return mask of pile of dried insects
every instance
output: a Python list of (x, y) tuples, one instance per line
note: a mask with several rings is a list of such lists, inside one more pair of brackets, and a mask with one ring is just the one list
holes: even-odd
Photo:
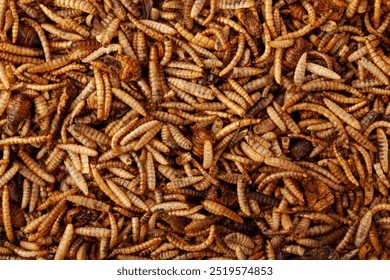
[(390, 259), (389, 146), (390, 122), (390, 2), (378, 0), (165, 0), (2, 0), (0, 4), (0, 259), (362, 259)]

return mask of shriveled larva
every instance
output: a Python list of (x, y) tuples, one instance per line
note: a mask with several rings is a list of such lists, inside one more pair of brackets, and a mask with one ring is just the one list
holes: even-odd
[(89, 191), (88, 190), (88, 185), (85, 179), (81, 173), (75, 168), (73, 164), (69, 158), (66, 158), (64, 162), (66, 169), (68, 170), (69, 174), (72, 178), (76, 184), (77, 187), (86, 195), (88, 195)]
[(121, 188), (112, 181), (110, 179), (106, 179), (107, 186), (109, 187), (113, 194), (117, 197), (120, 202), (119, 204), (122, 206), (122, 205), (126, 208), (131, 208), (131, 204), (132, 206), (130, 199), (126, 195)]
[(390, 188), (390, 183), (386, 176), (387, 175), (385, 175), (380, 163), (378, 161), (376, 164), (375, 162), (373, 166), (375, 171), (378, 176), (379, 180), (388, 188)]
[(3, 223), (5, 231), (7, 238), (10, 242), (14, 242), (15, 240), (15, 236), (12, 227), (11, 215), (10, 210), (9, 191), (9, 189), (7, 185), (3, 187), (2, 200), (2, 209)]
[(307, 62), (306, 64), (307, 56), (307, 52), (304, 52), (300, 58), (299, 59), (296, 66), (294, 74), (294, 81), (295, 85), (299, 87), (303, 85), (304, 81), (305, 74), (306, 68)]
[(235, 113), (240, 116), (242, 116), (245, 114), (245, 110), (237, 104), (228, 98), (215, 87), (212, 84), (211, 88), (213, 93), (225, 106), (229, 108)]
[(208, 237), (205, 241), (199, 244), (190, 244), (174, 235), (171, 234), (167, 235), (167, 237), (168, 241), (176, 246), (176, 247), (185, 251), (194, 252), (203, 250), (207, 248), (213, 243), (216, 236), (216, 228), (213, 224), (210, 228)]
[(114, 249), (108, 257), (111, 257), (120, 254), (129, 254), (144, 250), (157, 244), (162, 243), (160, 242), (164, 239), (160, 237), (155, 237), (157, 238), (153, 238), (141, 243), (128, 247), (126, 247)]
[(346, 129), (347, 132), (355, 141), (369, 150), (375, 152), (377, 151), (377, 147), (371, 142), (368, 140), (366, 135), (362, 134), (357, 130), (349, 126), (347, 126)]
[(154, 120), (144, 123), (133, 130), (129, 133), (122, 139), (120, 143), (121, 145), (125, 145), (129, 143), (130, 141), (143, 134), (157, 125), (161, 124), (160, 123), (160, 122), (156, 120)]
[(57, 0), (53, 2), (54, 5), (60, 7), (73, 9), (82, 11), (88, 13), (92, 15), (95, 15), (96, 11), (95, 7), (90, 3), (87, 1), (82, 0), (76, 3), (71, 2), (73, 1), (67, 0)]
[(362, 129), (361, 128), (359, 121), (349, 114), (342, 108), (335, 103), (330, 100), (326, 98), (325, 97), (324, 101), (327, 107), (337, 116), (342, 120), (348, 124), (352, 127), (358, 130)]
[(167, 202), (158, 204), (153, 206), (150, 210), (153, 212), (172, 211), (177, 210), (188, 209), (189, 207), (189, 205), (187, 203), (178, 201), (173, 201), (171, 202)]
[(111, 206), (101, 201), (91, 198), (81, 196), (77, 195), (70, 195), (66, 197), (67, 200), (76, 204), (79, 205), (83, 206), (87, 208), (94, 209), (104, 212), (109, 212), (111, 208)]
[(149, 211), (149, 209), (148, 205), (146, 205), (144, 201), (143, 201), (136, 195), (130, 192), (127, 192), (127, 196), (128, 196), (131, 203), (143, 210), (147, 212)]
[(224, 76), (233, 70), (233, 69), (238, 63), (242, 56), (244, 52), (245, 46), (245, 37), (241, 32), (238, 38), (238, 47), (235, 55), (227, 66), (223, 69), (221, 71), (219, 74), (220, 77)]
[(217, 203), (210, 200), (204, 200), (202, 203), (202, 204), (207, 211), (213, 214), (217, 215), (221, 215), (233, 220), (239, 223), (243, 223), (244, 222), (242, 218), (239, 215), (228, 208), (222, 205)]
[(245, 155), (251, 159), (252, 160), (256, 162), (260, 162), (260, 163), (264, 161), (264, 156), (259, 153), (258, 152), (257, 150), (251, 147), (251, 146), (244, 142), (241, 142), (240, 144), (241, 148)]
[(305, 172), (305, 170), (298, 165), (290, 161), (284, 159), (273, 157), (267, 157), (264, 159), (264, 163), (268, 165), (273, 166), (287, 170), (299, 172)]
[(74, 229), (74, 234), (76, 234), (86, 236), (95, 237), (99, 238), (110, 237), (111, 235), (111, 230), (106, 228), (96, 227), (79, 227)]
[(27, 166), (39, 176), (46, 181), (50, 183), (54, 183), (55, 179), (53, 175), (49, 174), (39, 166), (39, 164), (32, 159), (28, 154), (21, 149), (18, 152), (18, 154)]
[(389, 169), (389, 162), (388, 155), (389, 145), (386, 134), (382, 128), (378, 128), (376, 131), (376, 136), (378, 144), (378, 146), (379, 160), (382, 167), (382, 169), (384, 173), (388, 173)]
[(37, 210), (41, 211), (47, 209), (49, 206), (54, 205), (60, 202), (63, 198), (67, 198), (67, 197), (75, 194), (79, 191), (78, 190), (77, 188), (71, 188), (63, 192), (57, 194), (53, 194), (46, 200), (37, 207)]
[(179, 188), (183, 188), (188, 186), (193, 185), (200, 181), (205, 177), (202, 176), (192, 176), (194, 177), (190, 177), (182, 178), (172, 181), (167, 184), (167, 188), (173, 190)]
[(207, 87), (194, 83), (184, 80), (178, 78), (168, 77), (167, 79), (169, 83), (182, 90), (188, 93), (204, 99), (210, 100), (214, 99), (214, 95), (211, 90)]
[(366, 240), (369, 233), (370, 228), (372, 220), (373, 211), (372, 210), (368, 210), (364, 215), (360, 221), (359, 225), (356, 232), (354, 242), (355, 246), (358, 248), (362, 246)]
[(155, 135), (159, 133), (163, 126), (163, 125), (161, 122), (159, 123), (153, 127), (142, 136), (135, 145), (134, 148), (135, 152), (136, 151), (142, 148), (152, 140), (155, 136)]
[(375, 64), (368, 60), (364, 58), (362, 58), (357, 62), (362, 66), (368, 71), (377, 79), (381, 82), (386, 85), (389, 85), (390, 83), (388, 77), (385, 73), (383, 73), (381, 69), (376, 66)]
[(373, 43), (368, 40), (365, 40), (365, 45), (367, 49), (367, 51), (371, 58), (374, 63), (381, 69), (386, 73), (389, 74), (390, 72), (390, 67), (382, 58), (375, 50), (376, 44)]
[(66, 151), (78, 154), (86, 155), (89, 156), (94, 157), (98, 156), (98, 152), (95, 150), (91, 148), (75, 144), (61, 144), (57, 145), (58, 148), (66, 150)]
[(0, 188), (4, 186), (14, 175), (18, 172), (20, 165), (19, 163), (15, 162), (6, 172), (1, 175), (0, 180)]
[(43, 236), (48, 231), (55, 221), (60, 214), (66, 207), (66, 200), (64, 199), (58, 203), (48, 214), (47, 218), (45, 219), (39, 224), (37, 233), (35, 234), (29, 235), (28, 240), (29, 241), (35, 241), (39, 238)]
[(237, 183), (237, 195), (240, 208), (247, 216), (251, 216), (251, 212), (246, 195), (246, 185), (244, 180), (245, 180), (243, 176), (240, 176)]
[(305, 252), (305, 248), (301, 246), (297, 245), (288, 245), (283, 248), (283, 250), (284, 252), (297, 255), (299, 256), (303, 256)]
[(74, 231), (73, 224), (68, 224), (65, 229), (64, 233), (62, 236), (55, 255), (54, 259), (57, 260), (65, 259), (67, 253), (72, 241)]
[(313, 220), (318, 221), (322, 221), (326, 223), (331, 225), (336, 228), (339, 227), (339, 223), (331, 217), (323, 213), (308, 213), (306, 214), (299, 214), (299, 216)]
[(337, 80), (341, 79), (340, 75), (339, 75), (335, 72), (327, 68), (320, 65), (309, 62), (306, 65), (306, 67), (307, 71), (308, 71), (319, 76), (325, 77), (325, 78)]

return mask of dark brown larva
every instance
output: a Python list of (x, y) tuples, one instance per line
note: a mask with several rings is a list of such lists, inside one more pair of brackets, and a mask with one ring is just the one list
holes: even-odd
[(20, 23), (19, 30), (19, 34), (17, 38), (16, 45), (18, 45), (26, 47), (36, 47), (36, 48), (40, 47), (40, 41), (38, 37), (38, 36), (33, 28), (22, 23)]
[(28, 118), (30, 114), (30, 109), (32, 105), (32, 103), (30, 99), (25, 95), (20, 93), (21, 94), (14, 95), (11, 99), (7, 107), (7, 126), (12, 133), (15, 133), (23, 124)]
[(302, 38), (298, 38), (297, 40), (296, 38), (294, 45), (286, 50), (285, 55), (284, 53), (283, 66), (284, 68), (289, 71), (294, 70), (296, 66), (298, 61), (302, 54), (311, 48), (312, 44), (308, 41), (307, 40)]

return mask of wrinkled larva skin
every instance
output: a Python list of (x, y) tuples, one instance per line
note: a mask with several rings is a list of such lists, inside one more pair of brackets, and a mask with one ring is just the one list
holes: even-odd
[(32, 105), (32, 103), (30, 99), (26, 96), (22, 94), (17, 94), (11, 98), (11, 100), (7, 107), (7, 126), (10, 130), (10, 131), (14, 133), (20, 128), (30, 115), (30, 109)]
[(100, 1), (78, 0), (28, 1), (0, 1), (0, 104), (0, 259), (152, 259), (236, 259), (241, 260), (280, 259), (389, 259), (389, 186), (390, 74), (389, 1), (367, 0), (283, 0), (190, 0), (132, 1), (120, 0)]

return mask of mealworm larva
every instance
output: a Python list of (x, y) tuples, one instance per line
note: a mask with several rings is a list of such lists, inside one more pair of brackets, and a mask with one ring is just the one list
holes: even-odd
[(387, 175), (385, 175), (380, 163), (378, 162), (376, 163), (374, 163), (373, 167), (381, 182), (388, 188), (390, 188), (390, 183), (386, 176)]
[(114, 215), (110, 212), (108, 213), (109, 217), (110, 224), (111, 230), (111, 234), (110, 238), (109, 247), (110, 248), (114, 247), (118, 241), (118, 229)]
[(12, 250), (19, 256), (25, 258), (36, 258), (44, 256), (48, 254), (48, 251), (46, 250), (40, 250), (32, 251), (26, 250), (19, 248), (16, 247)]
[(20, 164), (16, 162), (8, 169), (8, 170), (1, 175), (0, 180), (0, 188), (4, 186), (10, 180), (11, 180), (18, 171), (20, 167)]
[(233, 70), (233, 69), (238, 63), (242, 57), (244, 53), (245, 47), (245, 35), (241, 33), (240, 32), (238, 39), (238, 47), (235, 55), (230, 62), (225, 68), (223, 68), (219, 74), (221, 77), (226, 75)]
[(195, 0), (193, 6), (191, 7), (190, 16), (191, 18), (196, 19), (203, 8), (203, 7), (205, 4), (206, 0)]
[(122, 189), (111, 180), (110, 179), (106, 179), (106, 181), (107, 185), (112, 192), (115, 197), (117, 197), (120, 203), (119, 204), (124, 206), (126, 208), (131, 208), (132, 205), (130, 200), (126, 194), (122, 191)]
[(277, 48), (275, 51), (274, 56), (274, 60), (273, 69), (275, 81), (277, 82), (277, 84), (281, 85), (282, 81), (282, 61), (284, 49), (282, 48)]
[(50, 183), (54, 183), (55, 181), (55, 179), (53, 175), (48, 174), (45, 170), (40, 167), (38, 163), (33, 160), (28, 154), (21, 149), (18, 152), (18, 154), (25, 164), (34, 172), (39, 176), (46, 181)]
[(7, 238), (10, 242), (14, 242), (15, 240), (15, 236), (12, 227), (11, 215), (10, 210), (9, 193), (9, 189), (7, 185), (3, 187), (2, 200), (2, 209), (3, 223), (5, 231)]
[(211, 89), (202, 85), (191, 82), (177, 78), (172, 77), (168, 77), (167, 79), (169, 83), (182, 90), (186, 92), (195, 96), (209, 100), (213, 100), (214, 99), (214, 95), (211, 90)]
[(20, 241), (20, 246), (24, 249), (32, 251), (40, 250), (40, 245), (37, 244), (32, 242), (24, 241)]
[(190, 244), (183, 240), (172, 234), (168, 234), (166, 237), (170, 243), (174, 244), (177, 248), (190, 252), (201, 251), (207, 248), (213, 243), (216, 236), (216, 228), (213, 224), (210, 228), (208, 237), (207, 238), (204, 242), (197, 244)]
[(301, 205), (305, 203), (305, 199), (303, 194), (298, 185), (295, 181), (290, 178), (285, 178), (287, 177), (283, 178), (284, 185), (298, 201)]
[(208, 169), (211, 167), (213, 160), (213, 146), (212, 141), (206, 139), (204, 143), (203, 152), (203, 167), (204, 169)]
[(339, 75), (335, 72), (327, 68), (320, 65), (309, 62), (306, 65), (306, 67), (307, 71), (308, 71), (319, 76), (320, 76), (331, 79), (337, 80), (341, 79), (340, 75)]
[(265, 185), (274, 180), (276, 180), (284, 177), (301, 178), (307, 177), (307, 173), (306, 172), (288, 171), (280, 171), (282, 172), (278, 172), (268, 175), (259, 183), (258, 188), (258, 189), (262, 189)]
[(23, 181), (23, 191), (22, 198), (21, 207), (20, 207), (22, 210), (26, 208), (30, 200), (31, 194), (31, 184), (29, 180), (25, 178)]
[(244, 116), (245, 112), (245, 110), (237, 104), (227, 97), (216, 88), (215, 86), (211, 85), (211, 89), (212, 91), (215, 95), (224, 105), (230, 109), (235, 113), (240, 116)]
[(242, 176), (240, 176), (237, 183), (237, 196), (240, 208), (245, 214), (245, 215), (249, 216), (251, 215), (251, 211), (249, 206), (247, 197), (246, 196), (246, 189), (245, 178)]
[(164, 238), (158, 237), (154, 238), (153, 238), (141, 243), (131, 246), (127, 247), (119, 248), (114, 249), (108, 257), (109, 258), (116, 255), (121, 254), (129, 254), (141, 251), (158, 244), (162, 242)]
[(379, 157), (379, 161), (381, 165), (382, 169), (384, 173), (388, 173), (389, 169), (389, 164), (388, 153), (389, 145), (386, 134), (382, 128), (378, 128), (377, 131), (376, 136), (378, 144), (378, 146), (379, 152), (378, 150)]
[(96, 14), (96, 10), (94, 6), (89, 2), (84, 0), (79, 1), (76, 3), (73, 2), (69, 0), (55, 0), (53, 3), (53, 5), (60, 7), (73, 9), (82, 11), (89, 14), (94, 15)]
[(283, 121), (277, 112), (274, 107), (270, 106), (267, 106), (266, 108), (267, 114), (268, 114), (270, 118), (275, 124), (282, 132), (286, 132), (287, 130), (286, 124)]
[(40, 135), (40, 136), (20, 137), (19, 136), (11, 137), (3, 139), (0, 140), (0, 146), (9, 145), (24, 145), (28, 144), (35, 145), (39, 145), (44, 143), (50, 141), (51, 137), (50, 135)]
[(299, 59), (296, 66), (294, 73), (294, 84), (299, 87), (300, 87), (303, 85), (304, 81), (307, 62), (306, 63), (307, 57), (307, 52), (304, 52)]
[(239, 215), (228, 208), (222, 205), (212, 201), (208, 200), (204, 200), (202, 203), (202, 204), (207, 211), (213, 214), (218, 215), (224, 216), (239, 223), (243, 223), (245, 221)]
[(361, 247), (364, 243), (369, 233), (370, 228), (372, 220), (373, 212), (372, 210), (368, 210), (364, 215), (360, 221), (359, 225), (356, 231), (354, 242), (354, 243), (357, 248)]
[(151, 207), (150, 210), (153, 212), (163, 212), (165, 211), (170, 212), (170, 211), (186, 209), (187, 210), (189, 209), (189, 205), (187, 203), (178, 201), (174, 201), (170, 202), (167, 202), (158, 204)]
[(382, 70), (373, 63), (365, 58), (361, 58), (358, 62), (358, 64), (365, 68), (366, 70), (372, 74), (375, 78), (381, 82), (386, 85), (389, 85), (390, 83), (387, 74), (383, 73)]
[(139, 197), (134, 194), (130, 192), (127, 192), (127, 197), (128, 195), (129, 199), (134, 205), (147, 212), (149, 212), (149, 208)]
[(38, 202), (39, 196), (39, 190), (40, 186), (34, 182), (32, 184), (31, 194), (29, 204), (29, 212), (32, 212), (36, 207)]
[(339, 222), (338, 222), (328, 215), (323, 213), (308, 213), (306, 214), (299, 214), (299, 216), (313, 220), (318, 221), (322, 221), (333, 226), (334, 227), (339, 227)]
[(246, 118), (238, 121), (233, 122), (228, 125), (227, 125), (224, 127), (219, 131), (214, 136), (216, 140), (220, 140), (227, 135), (236, 130), (242, 128), (246, 126), (254, 125), (259, 123), (263, 121), (259, 119)]
[(205, 177), (201, 176), (191, 176), (193, 177), (188, 177), (177, 179), (168, 183), (166, 186), (169, 189), (173, 190), (175, 189), (182, 188), (193, 185), (200, 181)]
[(61, 260), (65, 259), (72, 241), (74, 230), (73, 226), (72, 224), (68, 224), (66, 227), (64, 232), (62, 236), (55, 255), (54, 260)]
[(149, 151), (147, 154), (146, 165), (147, 183), (148, 189), (152, 191), (154, 191), (156, 187), (156, 179), (154, 162), (152, 154)]
[(349, 114), (342, 108), (332, 101), (326, 98), (325, 97), (324, 101), (327, 107), (338, 117), (346, 123), (350, 125), (352, 127), (358, 130), (362, 129), (361, 128), (360, 122), (351, 115)]
[(365, 40), (365, 45), (367, 49), (367, 51), (371, 58), (374, 63), (387, 74), (389, 74), (390, 72), (390, 67), (382, 58), (375, 50), (376, 44), (374, 44), (374, 42), (367, 40)]
[(305, 171), (303, 168), (296, 164), (292, 162), (285, 159), (278, 158), (274, 157), (265, 157), (264, 162), (265, 164), (276, 167), (281, 168), (287, 170), (305, 173)]
[(77, 170), (69, 158), (65, 158), (64, 164), (70, 175), (74, 181), (77, 187), (86, 195), (88, 195), (89, 191), (88, 190), (88, 185), (85, 179), (81, 173)]
[(235, 91), (242, 97), (243, 97), (248, 104), (252, 106), (254, 106), (254, 102), (250, 95), (246, 92), (244, 88), (236, 81), (232, 79), (228, 79), (229, 84), (230, 84)]
[(117, 97), (143, 116), (146, 116), (146, 112), (142, 105), (134, 98), (128, 94), (124, 91), (118, 88), (112, 88), (112, 91), (116, 97)]
[(186, 150), (191, 150), (193, 145), (190, 140), (185, 137), (180, 131), (178, 128), (170, 124), (168, 124), (169, 129), (172, 137), (177, 144), (182, 148)]
[(111, 229), (104, 228), (98, 227), (78, 227), (74, 229), (74, 234), (76, 234), (86, 236), (101, 238), (107, 237), (107, 238), (111, 237)]
[(299, 256), (303, 256), (305, 252), (305, 248), (301, 246), (297, 245), (288, 245), (283, 248), (283, 250), (284, 252), (297, 255)]
[(67, 200), (63, 199), (50, 211), (45, 219), (39, 224), (37, 233), (35, 234), (29, 235), (28, 240), (29, 241), (35, 241), (39, 238), (44, 236), (44, 234), (48, 231), (55, 221), (60, 214), (62, 212), (63, 212), (66, 207), (66, 201)]
[(163, 126), (163, 124), (162, 123), (158, 123), (157, 125), (153, 127), (143, 135), (135, 145), (133, 149), (136, 151), (142, 148), (152, 140), (155, 136), (155, 135), (159, 133)]
[(79, 205), (83, 206), (87, 208), (94, 209), (104, 212), (108, 212), (111, 210), (111, 206), (101, 201), (91, 198), (81, 196), (77, 195), (70, 195), (66, 197), (67, 200), (78, 205)]
[(242, 142), (241, 141), (240, 146), (245, 155), (252, 160), (256, 162), (264, 162), (264, 156), (261, 154), (255, 149), (251, 147), (251, 146), (244, 142)]
[[(78, 189), (76, 188), (72, 188), (57, 194), (53, 194), (45, 201), (37, 207), (37, 210), (41, 211), (47, 209), (49, 206), (54, 205), (61, 201), (63, 198), (67, 198), (69, 196), (73, 195), (78, 192)], [(27, 180), (26, 180), (27, 182), (29, 181)]]
[(357, 130), (349, 126), (347, 126), (346, 129), (347, 132), (355, 141), (369, 150), (375, 152), (377, 151), (377, 147), (371, 142), (367, 139), (367, 137), (366, 133), (362, 134)]
[(125, 145), (129, 143), (132, 140), (148, 131), (154, 127), (161, 124), (158, 120), (154, 120), (147, 122), (139, 126), (135, 129), (129, 133), (121, 140), (120, 145)]

